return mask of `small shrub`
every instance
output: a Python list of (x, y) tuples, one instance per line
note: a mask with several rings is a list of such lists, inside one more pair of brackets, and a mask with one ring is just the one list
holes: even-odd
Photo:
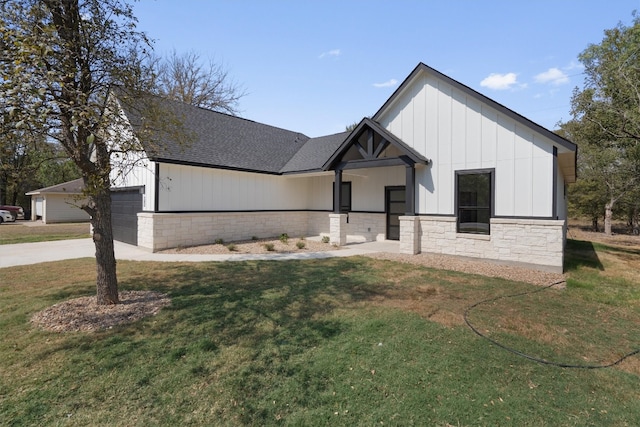
[(304, 249), (306, 245), (307, 244), (303, 241), (301, 240), (297, 242), (296, 245), (298, 249)]
[(279, 239), (283, 244), (287, 244), (288, 242), (289, 237), (287, 233), (284, 233), (280, 235)]
[(266, 243), (262, 246), (268, 251), (274, 251), (274, 244), (272, 243)]
[(258, 237), (256, 236), (252, 236), (251, 239), (253, 241), (257, 241), (258, 239)]
[(322, 239), (322, 243), (329, 243), (330, 241), (330, 237), (328, 236), (323, 236)]
[(215, 244), (219, 244), (222, 245), (224, 244), (224, 240), (220, 238), (219, 238), (215, 240)]
[(231, 243), (226, 246), (229, 251), (236, 251), (236, 249), (237, 249), (235, 244)]

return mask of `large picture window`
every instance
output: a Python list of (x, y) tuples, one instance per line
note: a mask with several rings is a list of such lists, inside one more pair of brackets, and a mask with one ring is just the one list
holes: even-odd
[(456, 172), (456, 196), (457, 230), (460, 233), (485, 234), (490, 234), (490, 219), (493, 214), (493, 170), (476, 170), (474, 171), (460, 171)]

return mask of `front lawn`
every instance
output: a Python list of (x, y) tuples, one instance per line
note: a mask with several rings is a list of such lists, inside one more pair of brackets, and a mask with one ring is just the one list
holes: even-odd
[(9, 223), (0, 225), (0, 245), (49, 241), (74, 239), (91, 237), (89, 223), (82, 223), (33, 225), (23, 221), (19, 221), (15, 223)]
[(94, 261), (88, 259), (0, 269), (0, 425), (335, 425), (522, 426), (640, 426), (640, 354), (607, 369), (567, 369), (536, 363), (494, 346), (471, 331), (464, 322), (463, 313), (473, 303), (499, 295), (526, 294), (481, 305), (469, 313), (469, 320), (484, 334), (522, 352), (556, 362), (586, 365), (606, 364), (640, 347), (640, 280), (632, 272), (640, 262), (640, 251), (572, 241), (567, 290), (553, 288), (535, 293), (540, 287), (479, 276), (435, 270), (363, 257), (305, 261), (186, 264), (118, 262), (121, 290), (157, 290), (170, 294), (173, 304), (154, 317), (98, 333), (49, 333), (30, 326), (30, 315), (57, 302), (94, 293)]

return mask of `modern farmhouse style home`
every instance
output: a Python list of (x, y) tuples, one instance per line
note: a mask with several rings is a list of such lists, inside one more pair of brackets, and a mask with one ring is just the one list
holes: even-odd
[[(161, 101), (166, 110), (178, 117), (191, 135), (191, 142), (184, 147), (167, 137), (160, 148), (148, 146), (137, 156), (140, 161), (123, 173), (119, 162), (114, 162), (114, 233), (117, 239), (156, 251), (171, 247), (206, 244), (222, 238), (226, 241), (275, 236), (285, 233), (295, 236), (329, 235), (331, 242), (340, 246), (352, 241), (399, 240), (401, 253), (430, 252), (516, 263), (562, 272), (567, 213), (566, 186), (576, 179), (576, 145), (421, 62), (372, 118), (364, 118), (353, 131), (313, 138), (298, 133), (172, 101)], [(122, 109), (122, 113), (134, 134), (145, 114)]]

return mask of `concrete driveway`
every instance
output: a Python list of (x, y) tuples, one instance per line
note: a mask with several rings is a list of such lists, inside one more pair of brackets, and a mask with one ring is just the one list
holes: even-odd
[[(236, 261), (261, 260), (287, 260), (316, 259), (336, 257), (345, 257), (377, 252), (398, 252), (399, 243), (392, 241), (359, 243), (350, 244), (337, 251), (282, 254), (239, 254), (219, 255), (173, 254), (151, 253), (136, 246), (114, 241), (116, 259), (121, 260), (175, 262)], [(95, 257), (95, 247), (91, 238), (79, 239), (20, 244), (0, 245), (0, 268), (6, 267), (89, 257)]]

